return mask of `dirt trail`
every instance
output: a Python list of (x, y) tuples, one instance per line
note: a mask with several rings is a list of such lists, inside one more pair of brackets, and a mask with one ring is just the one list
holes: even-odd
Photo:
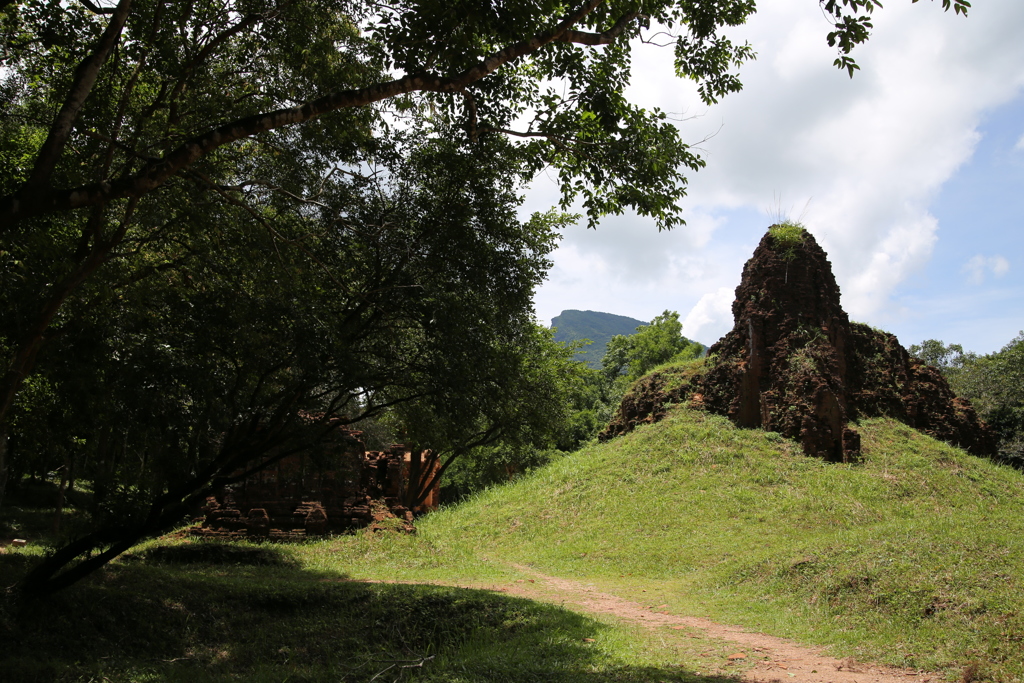
[(577, 582), (542, 574), (526, 566), (514, 565), (521, 573), (535, 578), (493, 587), (497, 590), (522, 597), (549, 602), (561, 602), (589, 613), (611, 615), (625, 621), (653, 628), (662, 627), (697, 630), (705, 636), (736, 644), (736, 652), (723, 662), (717, 653), (718, 662), (709, 661), (709, 667), (719, 666), (721, 673), (727, 674), (730, 661), (737, 666), (754, 662), (753, 668), (739, 674), (744, 681), (763, 683), (900, 683), (942, 681), (941, 675), (907, 669), (902, 669), (833, 658), (822, 654), (820, 649), (800, 645), (792, 641), (717, 623), (705, 618), (678, 616), (659, 609), (664, 606), (648, 607)]

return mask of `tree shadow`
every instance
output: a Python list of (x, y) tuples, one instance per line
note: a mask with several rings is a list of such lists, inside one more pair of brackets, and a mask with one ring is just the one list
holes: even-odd
[(491, 591), (434, 586), (359, 582), (339, 572), (312, 570), (299, 564), (285, 548), (268, 544), (256, 547), (211, 543), (156, 547), (118, 564), (44, 602), (17, 620), (5, 617), (0, 624), (0, 667), (7, 680), (27, 683), (59, 681), (265, 681), (314, 682), (475, 681), (608, 683), (638, 681), (736, 681), (728, 676), (700, 676), (677, 665), (639, 666), (623, 659), (613, 642), (618, 637), (611, 626), (563, 608)]
[(205, 542), (179, 545), (161, 546), (150, 548), (139, 555), (135, 556), (154, 564), (177, 565), (202, 565), (257, 566), (275, 566), (301, 568), (300, 563), (290, 556), (284, 554), (276, 547), (271, 545), (255, 546), (226, 543)]

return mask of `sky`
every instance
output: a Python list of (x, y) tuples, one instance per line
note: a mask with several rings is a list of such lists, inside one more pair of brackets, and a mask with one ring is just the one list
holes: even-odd
[[(652, 220), (632, 215), (607, 217), (595, 231), (578, 225), (565, 231), (548, 278), (535, 295), (536, 316), (545, 324), (565, 309), (596, 310), (649, 321), (666, 309), (680, 312), (686, 336), (710, 345), (732, 328), (730, 306), (742, 269), (768, 226), (780, 217), (802, 221), (829, 255), (849, 318), (895, 333), (904, 346), (935, 338), (982, 354), (997, 351), (1024, 329), (1024, 3), (1020, 0), (975, 0), (967, 19), (942, 10), (940, 1), (891, 0), (875, 13), (873, 37), (852, 54), (862, 68), (852, 79), (831, 65), (837, 54), (824, 41), (830, 27), (814, 0), (771, 0), (745, 25), (729, 33), (734, 40), (748, 40), (759, 56), (739, 71), (745, 88), (710, 107), (701, 104), (694, 84), (673, 77), (671, 48), (636, 44), (629, 96), (634, 102), (678, 115), (682, 138), (700, 149), (708, 167), (689, 175), (688, 195), (682, 205), (687, 226), (659, 234)], [(552, 179), (542, 173), (528, 192), (524, 210), (544, 210), (558, 201)]]

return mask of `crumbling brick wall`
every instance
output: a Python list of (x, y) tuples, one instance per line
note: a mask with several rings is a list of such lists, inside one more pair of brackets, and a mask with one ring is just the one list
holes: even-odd
[(366, 451), (357, 431), (339, 429), (331, 438), (315, 450), (291, 455), (210, 497), (204, 509), (205, 517), (201, 527), (194, 530), (195, 535), (221, 537), (258, 537), (282, 539), (346, 532), (365, 527), (401, 529), (412, 532), (414, 515), (435, 509), (439, 503), (438, 460), (431, 451), (396, 444), (384, 451)]

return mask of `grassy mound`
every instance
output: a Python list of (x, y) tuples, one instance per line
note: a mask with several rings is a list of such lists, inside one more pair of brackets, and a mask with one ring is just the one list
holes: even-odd
[(856, 465), (830, 464), (803, 456), (796, 445), (771, 433), (734, 428), (726, 419), (678, 409), (667, 419), (605, 444), (592, 446), (553, 464), (524, 481), (488, 491), (464, 505), (435, 514), (421, 525), (421, 543), (449, 543), (450, 538), (488, 558), (531, 564), (546, 572), (589, 580), (625, 595), (664, 602), (680, 612), (698, 613), (814, 643), (834, 645), (836, 654), (924, 668), (960, 670), (970, 664), (974, 675), (1009, 681), (1024, 676), (1024, 514), (1024, 480), (1020, 473), (954, 449), (889, 419), (863, 422), (864, 462)]
[[(828, 647), (833, 655), (938, 670), (949, 678), (1008, 682), (1024, 679), (1024, 478), (1017, 471), (965, 454), (890, 420), (861, 422), (864, 462), (848, 466), (805, 457), (797, 445), (773, 433), (735, 428), (727, 419), (677, 407), (662, 421), (556, 461), (530, 476), (419, 520), (417, 536), (366, 533), (297, 545), (221, 546), (170, 541), (145, 546), (20, 620), (0, 613), (0, 668), (20, 681), (227, 681), (365, 681), (385, 670), (377, 680), (458, 681), (723, 681), (718, 671), (709, 673), (695, 653), (711, 645), (675, 630), (648, 631), (483, 589), (525, 578), (516, 565), (526, 565), (649, 604), (665, 604), (672, 613), (701, 615)], [(0, 553), (0, 579), (9, 584), (38, 548)], [(433, 580), (472, 588), (425, 585)]]

